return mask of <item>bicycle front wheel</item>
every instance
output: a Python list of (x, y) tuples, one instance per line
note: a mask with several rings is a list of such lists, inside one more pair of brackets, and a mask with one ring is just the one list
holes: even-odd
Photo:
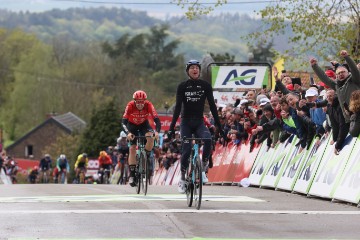
[(201, 163), (199, 159), (197, 159), (195, 168), (193, 172), (194, 176), (195, 176), (194, 187), (194, 196), (195, 206), (197, 210), (199, 210), (201, 206), (202, 194), (202, 187), (203, 183), (202, 178), (202, 167)]
[(141, 182), (143, 190), (144, 195), (148, 194), (147, 193), (148, 185), (148, 160), (145, 153), (144, 152), (141, 154), (142, 162), (142, 166), (143, 166), (141, 174)]
[[(193, 202), (194, 185), (192, 179), (191, 173), (192, 171), (192, 166), (191, 169), (186, 171), (186, 182), (187, 186), (186, 189), (187, 205), (189, 207), (191, 207)], [(190, 170), (190, 175), (189, 173)]]
[(136, 157), (137, 157), (137, 161), (138, 165), (136, 167), (135, 177), (136, 187), (136, 193), (138, 194), (140, 193), (141, 185), (141, 171), (140, 173), (141, 169), (140, 165), (141, 163), (141, 158), (138, 154)]

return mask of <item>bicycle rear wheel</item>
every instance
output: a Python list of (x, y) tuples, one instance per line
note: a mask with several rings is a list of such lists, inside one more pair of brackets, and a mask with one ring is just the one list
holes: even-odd
[(197, 158), (195, 169), (194, 168), (193, 174), (195, 175), (194, 188), (193, 193), (194, 191), (194, 196), (195, 206), (197, 210), (199, 210), (201, 206), (202, 194), (202, 187), (203, 183), (202, 178), (202, 168), (201, 163), (199, 158)]

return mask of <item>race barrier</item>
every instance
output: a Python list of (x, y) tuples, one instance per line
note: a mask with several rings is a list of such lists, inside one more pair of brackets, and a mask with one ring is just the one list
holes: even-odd
[[(322, 137), (319, 141), (314, 140), (308, 149), (301, 149), (299, 145), (299, 139), (295, 136), (291, 136), (283, 143), (278, 144), (275, 148), (268, 147), (264, 144), (257, 146), (250, 153), (250, 146), (248, 142), (238, 145), (230, 143), (226, 146), (217, 143), (213, 155), (213, 168), (209, 169), (208, 176), (209, 181), (208, 184), (237, 184), (243, 179), (248, 178), (251, 187), (270, 188), (276, 190), (280, 190), (328, 199), (334, 201), (342, 201), (355, 204), (359, 204), (360, 198), (360, 138), (354, 138), (348, 135), (345, 140), (342, 149), (339, 154), (335, 154), (335, 144), (332, 144), (332, 137), (331, 133)], [(167, 185), (176, 185), (180, 177), (180, 165), (178, 161), (166, 171), (166, 169), (158, 170), (153, 179), (158, 179), (156, 184)]]
[(7, 184), (12, 184), (11, 180), (9, 176), (5, 174), (4, 170), (1, 168), (0, 171), (0, 184), (4, 184), (9, 185)]

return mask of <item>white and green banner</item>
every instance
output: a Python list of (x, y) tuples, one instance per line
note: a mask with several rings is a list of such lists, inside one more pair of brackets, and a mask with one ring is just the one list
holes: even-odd
[(300, 152), (300, 146), (298, 146), (294, 148), (294, 149), (290, 154), (289, 159), (287, 162), (286, 166), (280, 179), (276, 187), (278, 189), (289, 190), (290, 192), (295, 184), (296, 180), (301, 168), (305, 158), (307, 156), (308, 152), (304, 149)]
[(259, 186), (264, 175), (265, 170), (270, 162), (275, 151), (275, 149), (273, 148), (269, 148), (264, 142), (261, 146), (253, 165), (250, 173), (249, 180), (251, 185), (254, 186)]
[(350, 155), (356, 141), (356, 138), (352, 138), (349, 134), (344, 142), (344, 145), (339, 155), (334, 155), (335, 144), (329, 145), (326, 149), (315, 177), (308, 194), (325, 198), (332, 198), (332, 191), (340, 179)]
[(212, 80), (212, 84), (213, 88), (219, 88), (217, 89), (226, 88), (247, 88), (251, 89), (256, 88), (261, 88), (265, 85), (268, 85), (268, 73), (269, 71), (267, 66), (212, 66), (211, 68)]
[(321, 161), (327, 146), (328, 146), (329, 139), (331, 139), (331, 134), (327, 135), (329, 136), (323, 136), (320, 140), (320, 144), (316, 145), (314, 140), (313, 143), (312, 143), (304, 160), (304, 163), (301, 168), (299, 175), (295, 184), (295, 185), (292, 190), (295, 192), (306, 194), (310, 191), (309, 190)]
[(261, 186), (271, 187), (275, 188), (277, 185), (286, 165), (289, 160), (289, 156), (292, 155), (293, 152), (295, 148), (295, 143), (297, 139), (295, 135), (291, 135), (286, 141), (285, 143), (281, 143), (275, 154), (273, 155), (271, 163), (266, 170), (265, 173), (264, 177), (261, 183)]
[(352, 151), (349, 159), (337, 187), (334, 189), (335, 191), (333, 198), (339, 200), (350, 202), (355, 204), (359, 203), (360, 197), (360, 140), (359, 136)]

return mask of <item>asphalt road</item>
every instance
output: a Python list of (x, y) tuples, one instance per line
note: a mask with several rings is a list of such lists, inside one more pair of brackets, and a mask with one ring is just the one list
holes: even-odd
[(260, 189), (255, 187), (241, 188), (234, 186), (204, 186), (204, 200), (200, 210), (186, 206), (186, 195), (178, 194), (175, 186), (150, 186), (148, 196), (134, 194), (135, 190), (128, 186), (104, 185), (67, 185), (40, 184), (36, 185), (0, 185), (0, 238), (43, 239), (56, 238), (60, 239), (129, 238), (199, 238), (278, 239), (360, 239), (360, 209), (353, 205), (316, 198), (311, 198), (301, 195), (269, 189)]

